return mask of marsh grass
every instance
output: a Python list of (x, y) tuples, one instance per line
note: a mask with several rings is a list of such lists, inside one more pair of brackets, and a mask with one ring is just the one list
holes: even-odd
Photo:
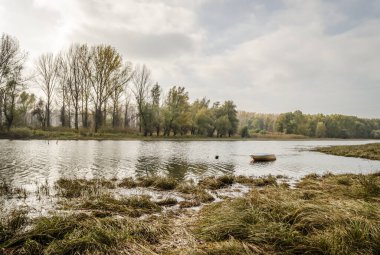
[(17, 210), (15, 209), (4, 215), (0, 218), (0, 243), (4, 242), (9, 239), (12, 238), (15, 233), (16, 232), (23, 228), (28, 222), (27, 211), (23, 209)]
[[(62, 213), (28, 220), (26, 211), (16, 211), (1, 217), (0, 226), (0, 253), (9, 254), (196, 254), (337, 254), (379, 254), (380, 246), (380, 174), (358, 175), (351, 174), (335, 175), (328, 173), (323, 175), (310, 174), (298, 182), (293, 189), (277, 183), (277, 178), (273, 176), (255, 178), (240, 176), (233, 177), (229, 176), (210, 178), (199, 184), (190, 181), (174, 182), (163, 179), (155, 183), (157, 178), (113, 180), (65, 180), (55, 186), (68, 194), (60, 199)], [(121, 188), (137, 187), (145, 185), (167, 195), (172, 193), (185, 199), (179, 202), (175, 198), (167, 197), (159, 201), (153, 201), (147, 196), (123, 196), (112, 194), (111, 189), (117, 186)], [(213, 203), (214, 198), (212, 194), (215, 181), (230, 188), (233, 183), (240, 183), (250, 187), (250, 191), (238, 198), (223, 197), (224, 201)], [(176, 204), (183, 210), (161, 210), (165, 206), (170, 206)], [(201, 206), (200, 211), (185, 208)], [(166, 183), (160, 187), (156, 183)]]
[(117, 186), (112, 181), (104, 179), (94, 179), (90, 180), (82, 179), (69, 179), (61, 178), (55, 183), (55, 187), (57, 191), (58, 196), (66, 198), (77, 198), (83, 196), (91, 196), (98, 195), (106, 189), (113, 189)]
[(118, 185), (119, 187), (126, 188), (144, 187), (146, 188), (151, 187), (156, 189), (165, 191), (166, 190), (171, 190), (175, 189), (178, 183), (178, 181), (173, 178), (169, 177), (159, 176), (146, 176), (142, 177), (139, 177), (136, 179), (129, 177), (122, 179), (122, 180)]
[(213, 242), (201, 245), (195, 249), (190, 249), (190, 248), (179, 251), (178, 250), (169, 254), (174, 254), (209, 255), (250, 255), (265, 254), (261, 250), (253, 245), (238, 241), (233, 238), (229, 240), (220, 242)]
[(156, 202), (157, 205), (162, 206), (173, 206), (177, 204), (178, 204), (178, 200), (176, 198), (168, 197), (170, 198), (166, 198)]
[[(308, 176), (302, 180), (298, 189), (285, 189), (273, 186), (258, 190), (254, 189), (244, 198), (228, 199), (222, 202), (211, 204), (202, 209), (194, 229), (195, 234), (199, 239), (211, 244), (217, 242), (225, 242), (232, 237), (236, 240), (259, 247), (266, 254), (376, 254), (380, 249), (380, 208), (376, 199), (379, 195), (378, 190), (378, 178), (373, 176), (347, 175), (337, 176), (329, 175), (324, 177)], [(344, 177), (344, 185), (338, 182)], [(348, 177), (350, 185), (346, 185)], [(366, 198), (363, 201), (357, 198)]]
[(351, 198), (371, 200), (375, 200), (379, 199), (380, 193), (380, 177), (376, 174), (361, 175), (349, 174), (334, 175), (330, 173), (322, 176), (306, 176), (299, 181), (296, 185), (297, 188), (309, 191), (325, 191), (320, 195), (326, 198), (331, 196), (329, 195), (333, 193), (335, 197), (344, 198)]
[(192, 201), (188, 203), (182, 203), (183, 208), (185, 204), (186, 204), (187, 207), (194, 207), (189, 205), (192, 205), (190, 204), (198, 206), (202, 203), (209, 203), (215, 200), (215, 198), (201, 186), (195, 185), (194, 183), (184, 182), (183, 182), (178, 185), (176, 190), (184, 195), (185, 198)]
[[(136, 254), (144, 245), (148, 251), (150, 245), (158, 243), (160, 237), (168, 233), (167, 226), (160, 221), (155, 221), (154, 224), (143, 221), (132, 220), (128, 217), (120, 219), (110, 218), (97, 218), (84, 214), (73, 214), (75, 215), (43, 217), (35, 219), (30, 229), (17, 234), (0, 246), (13, 254), (54, 254), (58, 255), (65, 254), (114, 254), (122, 251), (126, 254)], [(136, 243), (140, 245), (132, 245)]]
[(222, 175), (224, 176), (214, 177), (206, 177), (202, 179), (199, 181), (199, 185), (205, 188), (213, 190), (219, 189), (227, 187), (231, 185), (235, 182), (235, 179), (233, 175)]
[(0, 196), (13, 197), (20, 199), (24, 199), (28, 197), (28, 193), (26, 189), (22, 187), (15, 187), (11, 185), (11, 184), (4, 181), (1, 181), (0, 184)]
[(139, 217), (145, 214), (159, 213), (162, 209), (158, 204), (150, 200), (149, 196), (133, 196), (125, 197), (118, 199), (110, 195), (101, 195), (103, 196), (83, 198), (83, 201), (68, 202), (64, 203), (63, 207), (64, 209), (93, 211), (98, 215), (102, 214), (109, 215), (126, 215), (132, 217)]
[(380, 160), (380, 143), (369, 143), (371, 144), (357, 145), (336, 146), (324, 147), (320, 147), (313, 149), (316, 151), (325, 153), (339, 156), (352, 157), (357, 157), (375, 160)]

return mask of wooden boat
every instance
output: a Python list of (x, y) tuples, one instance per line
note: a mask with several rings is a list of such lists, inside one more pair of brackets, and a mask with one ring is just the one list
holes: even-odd
[(253, 160), (253, 161), (257, 162), (268, 161), (274, 161), (276, 160), (276, 156), (273, 154), (255, 154), (251, 155), (251, 156)]

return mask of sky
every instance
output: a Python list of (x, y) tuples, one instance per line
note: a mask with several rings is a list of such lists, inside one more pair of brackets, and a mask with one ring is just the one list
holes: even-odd
[(173, 86), (185, 86), (192, 100), (206, 96), (212, 101), (234, 100), (239, 110), (266, 113), (277, 113), (300, 110), (306, 113), (336, 113), (371, 118), (380, 118), (380, 1), (376, 0), (239, 0), (134, 0), (0, 0), (0, 33), (6, 33), (17, 37), (22, 48), (29, 53), (28, 64), (32, 65), (40, 54), (59, 51), (75, 43), (87, 43), (91, 45), (102, 43), (110, 44), (116, 47), (126, 60), (136, 64), (146, 64), (152, 72), (152, 78), (166, 90)]

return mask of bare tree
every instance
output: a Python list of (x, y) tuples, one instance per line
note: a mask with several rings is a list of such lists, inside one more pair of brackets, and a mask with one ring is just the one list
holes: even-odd
[(57, 89), (57, 93), (59, 96), (59, 100), (61, 104), (60, 115), (60, 119), (62, 127), (65, 127), (67, 124), (66, 114), (67, 108), (67, 102), (69, 97), (68, 95), (69, 91), (68, 86), (68, 67), (62, 53), (57, 57), (57, 72), (58, 82), (57, 80), (58, 86), (55, 88)]
[(58, 63), (56, 58), (54, 58), (53, 54), (49, 53), (50, 54), (45, 54), (40, 56), (36, 64), (37, 78), (40, 86), (46, 97), (46, 127), (49, 128), (51, 121), (51, 115), (50, 117), (52, 104), (55, 94), (55, 89), (57, 82), (58, 74), (57, 76)]
[(85, 43), (80, 46), (79, 57), (80, 65), (81, 69), (82, 77), (81, 75), (82, 80), (80, 84), (81, 98), (81, 102), (82, 126), (86, 128), (90, 127), (89, 126), (89, 103), (91, 90), (90, 83), (90, 79), (88, 75), (89, 65), (90, 67), (91, 55), (88, 47)]
[(138, 66), (136, 68), (133, 76), (132, 81), (134, 85), (134, 89), (132, 91), (135, 97), (137, 105), (138, 110), (139, 124), (139, 131), (141, 132), (144, 126), (144, 135), (148, 135), (147, 124), (148, 119), (146, 110), (148, 94), (150, 90), (151, 83), (151, 73), (149, 69), (144, 65), (142, 67)]
[(132, 79), (133, 75), (132, 68), (130, 63), (126, 63), (124, 66), (117, 75), (115, 75), (113, 82), (117, 83), (113, 86), (113, 92), (111, 93), (112, 109), (112, 124), (113, 128), (114, 128), (120, 125), (120, 100), (123, 93), (123, 92), (127, 90), (128, 82)]
[(82, 66), (83, 62), (81, 56), (86, 53), (81, 53), (87, 49), (79, 45), (72, 45), (68, 51), (66, 55), (66, 60), (68, 67), (68, 83), (69, 93), (73, 108), (74, 112), (74, 126), (77, 131), (79, 128), (79, 111), (81, 106), (82, 92), (82, 87), (83, 89), (82, 83), (84, 83), (86, 79), (85, 70)]

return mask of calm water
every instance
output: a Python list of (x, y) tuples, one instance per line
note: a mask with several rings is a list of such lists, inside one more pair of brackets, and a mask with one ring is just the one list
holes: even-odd
[[(380, 161), (375, 161), (326, 155), (321, 153), (306, 151), (317, 146), (359, 144), (369, 143), (374, 141), (236, 141), (154, 141), (150, 142), (138, 141), (58, 141), (18, 141), (0, 140), (0, 179), (17, 185), (28, 186), (47, 181), (51, 183), (61, 177), (96, 178), (103, 177), (107, 178), (144, 175), (149, 174), (161, 174), (171, 176), (179, 179), (188, 178), (197, 178), (208, 175), (231, 173), (252, 176), (272, 174), (283, 174), (293, 178), (298, 178), (309, 173), (323, 173), (329, 171), (335, 173), (366, 173), (380, 170)], [(278, 161), (267, 163), (251, 163), (249, 155), (261, 152), (275, 153)], [(215, 160), (215, 155), (219, 155), (219, 159)]]

